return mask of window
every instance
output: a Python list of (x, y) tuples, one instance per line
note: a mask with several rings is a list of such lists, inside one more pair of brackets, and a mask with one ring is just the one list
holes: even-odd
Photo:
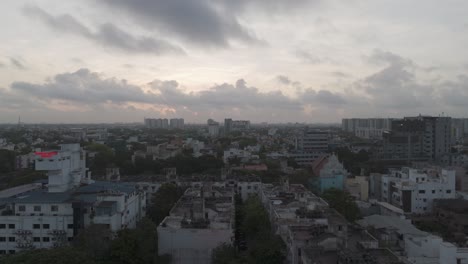
[(15, 237), (9, 237), (9, 242), (15, 242)]
[(67, 225), (68, 229), (73, 229), (73, 224), (69, 224)]
[(36, 242), (40, 242), (40, 237), (33, 237), (33, 241)]
[(0, 224), (0, 229), (5, 229), (6, 228), (6, 224)]
[(15, 254), (15, 250), (8, 250), (8, 253), (11, 254)]
[(420, 195), (421, 194), (424, 194), (425, 192), (425, 190), (419, 190)]
[(51, 207), (51, 211), (55, 212), (58, 211), (58, 206), (56, 205), (52, 205)]
[(43, 224), (43, 229), (49, 229), (50, 227), (50, 225), (48, 224)]
[(15, 224), (9, 224), (8, 227), (10, 229), (15, 229)]
[(43, 237), (42, 241), (45, 242), (49, 242), (50, 240), (50, 238), (48, 237)]
[(433, 195), (436, 191), (434, 190), (432, 190)]
[(448, 194), (451, 193), (451, 190), (446, 190), (447, 195)]
[(6, 250), (0, 250), (0, 254), (6, 254)]
[(40, 229), (40, 224), (33, 224), (33, 229)]
[(67, 239), (70, 243), (73, 239), (73, 237), (68, 237)]
[(6, 241), (6, 237), (0, 237), (0, 242), (5, 242)]
[(422, 200), (425, 202), (428, 200), (425, 198)]
[(34, 206), (34, 211), (36, 212), (40, 212), (41, 210), (41, 206)]
[(24, 212), (25, 210), (25, 206), (24, 205), (20, 205), (19, 207), (18, 205), (18, 209), (20, 212)]

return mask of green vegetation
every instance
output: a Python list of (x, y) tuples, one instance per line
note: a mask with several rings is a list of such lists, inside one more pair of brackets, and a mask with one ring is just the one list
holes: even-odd
[(330, 207), (336, 210), (345, 217), (348, 221), (353, 222), (360, 218), (360, 213), (359, 209), (356, 204), (354, 198), (348, 192), (338, 189), (332, 188), (327, 190), (322, 193), (321, 197), (327, 201)]
[(338, 157), (338, 158), (343, 164), (346, 170), (354, 175), (360, 175), (361, 173), (361, 168), (365, 162), (369, 161), (369, 153), (363, 150), (362, 149), (359, 153), (355, 153), (353, 152), (348, 148), (339, 148), (335, 150), (335, 152)]
[(171, 209), (183, 194), (184, 190), (174, 184), (166, 183), (161, 186), (152, 198), (152, 205), (148, 211), (148, 216), (155, 224), (159, 225), (163, 220), (169, 213)]
[(44, 179), (48, 178), (47, 177), (44, 172), (39, 171), (27, 170), (22, 170), (20, 171), (16, 171), (4, 174), (0, 174), (0, 190), (6, 189), (22, 185), (31, 183), (38, 180)]
[(0, 150), (0, 173), (8, 173), (14, 171), (15, 167), (15, 155), (14, 151), (4, 150)]
[(214, 264), (260, 263), (271, 264), (280, 264), (284, 262), (285, 256), (285, 247), (282, 241), (279, 237), (272, 234), (270, 221), (267, 213), (258, 197), (250, 197), (240, 209), (236, 211), (237, 217), (240, 224), (237, 228), (236, 232), (241, 232), (245, 234), (245, 238), (247, 249), (246, 251), (239, 251), (233, 246), (225, 244), (219, 246), (213, 251), (212, 258)]

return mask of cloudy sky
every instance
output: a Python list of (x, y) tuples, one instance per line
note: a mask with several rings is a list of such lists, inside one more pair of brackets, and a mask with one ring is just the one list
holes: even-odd
[(436, 115), (443, 113), (456, 117), (468, 116), (468, 1), (464, 0), (223, 0), (92, 0), (71, 1), (55, 0), (4, 0), (0, 12), (0, 122), (16, 122), (19, 114), (24, 122), (127, 122), (142, 121), (143, 117), (183, 117), (188, 122), (204, 122), (209, 118), (220, 120), (229, 117), (271, 122), (338, 122), (345, 117), (393, 117), (422, 114)]

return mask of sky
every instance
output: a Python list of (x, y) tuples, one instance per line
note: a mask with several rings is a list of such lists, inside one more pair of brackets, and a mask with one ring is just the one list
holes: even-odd
[(142, 122), (144, 117), (165, 118), (182, 117), (189, 123), (203, 123), (210, 118), (220, 121), (227, 117), (262, 122), (278, 123), (282, 122), (331, 123), (350, 117), (399, 117), (423, 114), (468, 117), (468, 15), (468, 1), (464, 0), (251, 0), (90, 0), (73, 1), (52, 0), (3, 0), (0, 14), (0, 123), (16, 123), (19, 116), (25, 123), (124, 122)]

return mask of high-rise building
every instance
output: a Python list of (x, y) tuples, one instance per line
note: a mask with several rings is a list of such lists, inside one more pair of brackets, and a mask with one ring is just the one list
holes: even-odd
[(232, 124), (233, 120), (230, 118), (226, 118), (224, 121), (224, 132), (226, 133), (230, 133), (232, 128)]
[(402, 119), (392, 121), (392, 130), (383, 134), (383, 152), (382, 150), (383, 159), (398, 160), (409, 160), (407, 161), (424, 160), (439, 161), (445, 155), (450, 153), (451, 143), (451, 117), (445, 117), (416, 116), (418, 117), (406, 117)]
[(301, 135), (295, 138), (295, 151), (290, 153), (289, 152), (289, 157), (293, 158), (298, 164), (302, 166), (311, 165), (314, 161), (328, 152), (329, 148), (329, 132), (320, 130), (305, 130)]
[(208, 132), (209, 136), (213, 137), (217, 137), (219, 134), (219, 123), (211, 119), (208, 119), (207, 123), (208, 127)]
[(175, 129), (183, 129), (184, 127), (184, 119), (180, 118), (173, 118), (169, 120), (171, 121), (170, 122), (169, 124), (170, 128)]
[(375, 139), (381, 139), (384, 131), (391, 130), (391, 119), (387, 118), (352, 118), (350, 119), (342, 119), (342, 130), (349, 132), (360, 138)]
[(184, 127), (184, 119), (180, 118), (174, 118), (169, 120), (165, 118), (164, 119), (158, 118), (160, 119), (149, 118), (145, 118), (144, 121), (145, 126), (149, 128), (160, 128), (165, 129), (172, 128), (183, 129)]

